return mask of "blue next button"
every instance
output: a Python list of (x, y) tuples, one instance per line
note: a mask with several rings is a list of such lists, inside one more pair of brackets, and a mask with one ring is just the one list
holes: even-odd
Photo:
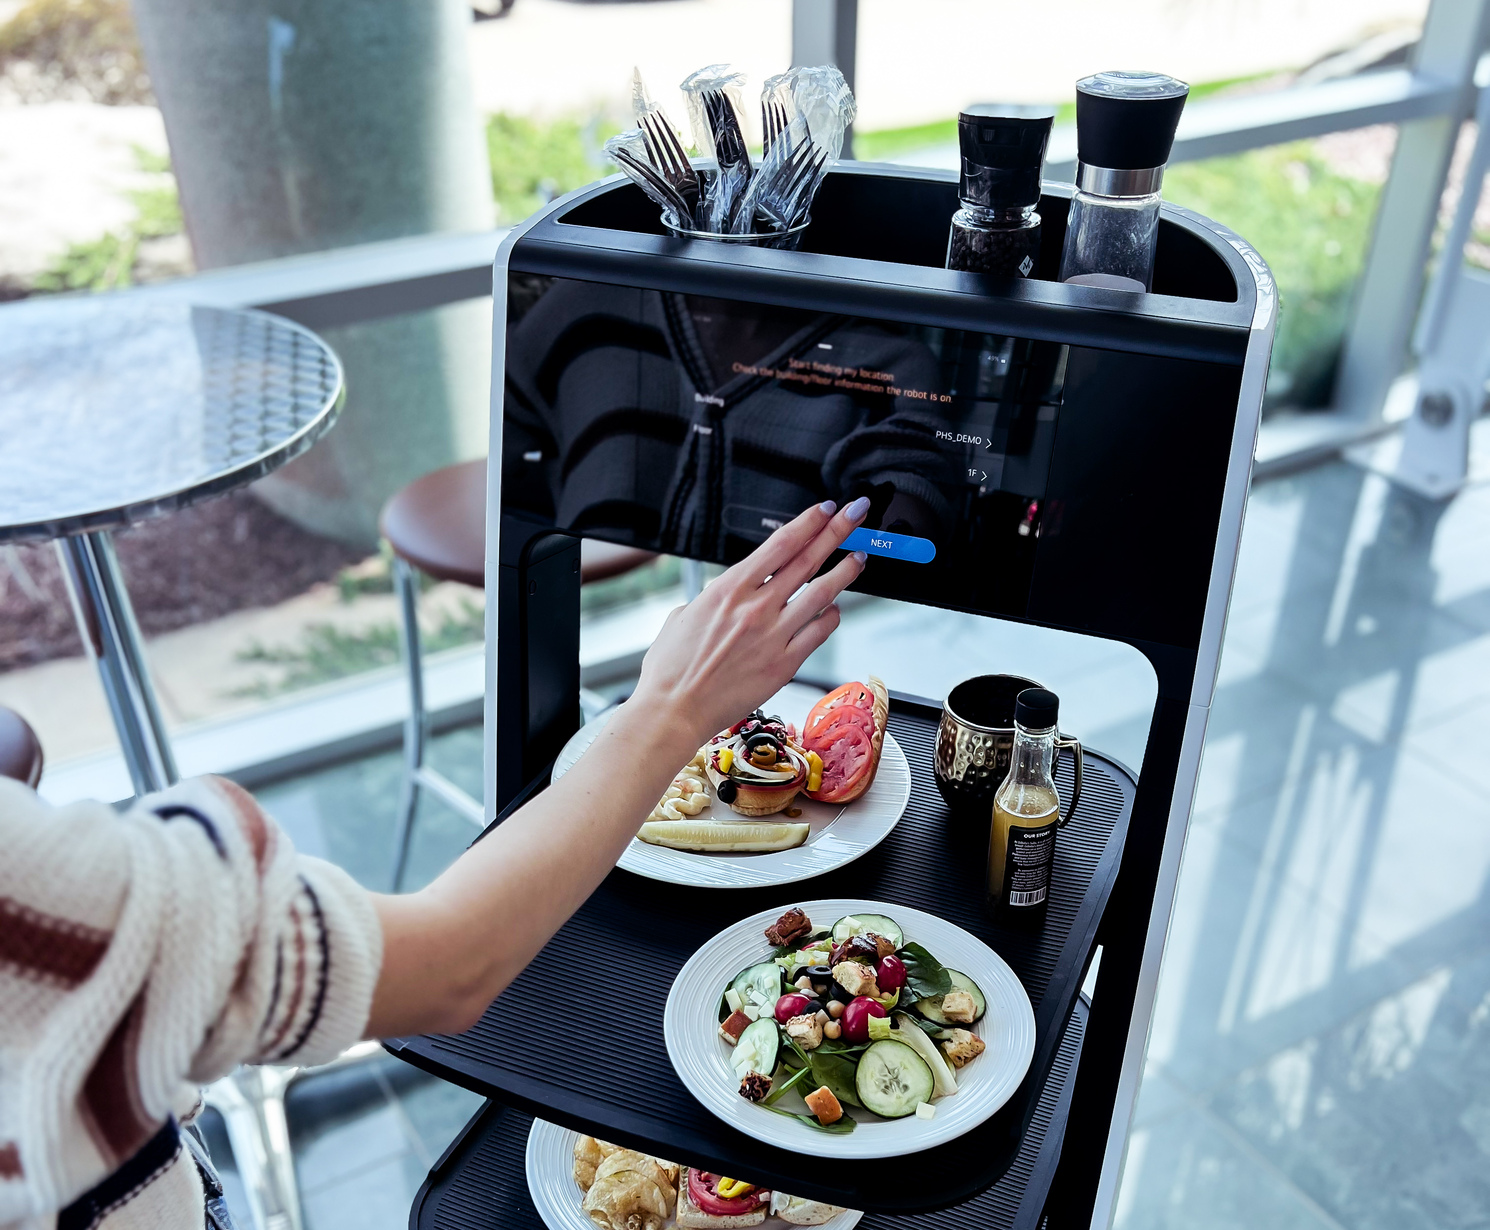
[(924, 538), (903, 534), (861, 528), (854, 531), (848, 536), (843, 545), (845, 550), (860, 550), (868, 553), (916, 563), (929, 563), (935, 558), (936, 548), (933, 542)]

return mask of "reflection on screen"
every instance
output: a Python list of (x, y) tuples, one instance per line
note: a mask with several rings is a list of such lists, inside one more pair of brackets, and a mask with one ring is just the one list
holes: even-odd
[(503, 508), (596, 537), (704, 560), (732, 563), (810, 503), (870, 497), (863, 547), (875, 554), (860, 588), (1007, 613), (1024, 611), (1064, 377), (1065, 349), (1058, 344), (573, 280), (513, 274), (509, 286), (503, 472)]

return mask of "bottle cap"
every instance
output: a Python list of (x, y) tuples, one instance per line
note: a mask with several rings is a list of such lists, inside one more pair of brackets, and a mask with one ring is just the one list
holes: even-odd
[(1044, 688), (1029, 688), (1021, 691), (1016, 698), (1014, 719), (1017, 724), (1029, 730), (1041, 730), (1054, 727), (1058, 721), (1059, 700), (1056, 694)]
[(1039, 202), (1042, 165), (1055, 113), (1053, 106), (1006, 104), (975, 104), (960, 113), (958, 126), (961, 155), (960, 196), (965, 203), (990, 208), (1029, 207)]
[(1082, 79), (1077, 84), (1078, 159), (1087, 166), (1124, 170), (1160, 168), (1168, 162), (1179, 118), (1187, 98), (1189, 85), (1172, 77), (1154, 72), (1107, 71)]

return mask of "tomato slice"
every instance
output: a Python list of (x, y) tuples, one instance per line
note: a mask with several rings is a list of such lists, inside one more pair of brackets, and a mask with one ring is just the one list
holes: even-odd
[(802, 735), (804, 743), (821, 723), (843, 711), (847, 715), (860, 715), (869, 732), (874, 730), (874, 698), (868, 688), (860, 682), (850, 682), (834, 690), (821, 699), (811, 710), (803, 727)]
[(693, 1203), (704, 1213), (714, 1216), (738, 1216), (751, 1213), (769, 1199), (770, 1193), (763, 1189), (757, 1188), (740, 1197), (724, 1198), (717, 1194), (720, 1176), (690, 1168), (688, 1174), (688, 1194)]
[(809, 796), (825, 803), (848, 801), (860, 794), (862, 781), (876, 767), (871, 732), (851, 716), (843, 715), (821, 725), (804, 745), (808, 750), (816, 752), (823, 761), (821, 786)]

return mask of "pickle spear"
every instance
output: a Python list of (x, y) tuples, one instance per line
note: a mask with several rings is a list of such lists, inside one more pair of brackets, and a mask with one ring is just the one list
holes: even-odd
[(794, 848), (804, 843), (809, 833), (809, 825), (805, 823), (757, 823), (703, 822), (692, 820), (663, 820), (644, 823), (638, 834), (639, 839), (647, 843), (677, 849), (714, 853), (731, 852), (768, 852)]

